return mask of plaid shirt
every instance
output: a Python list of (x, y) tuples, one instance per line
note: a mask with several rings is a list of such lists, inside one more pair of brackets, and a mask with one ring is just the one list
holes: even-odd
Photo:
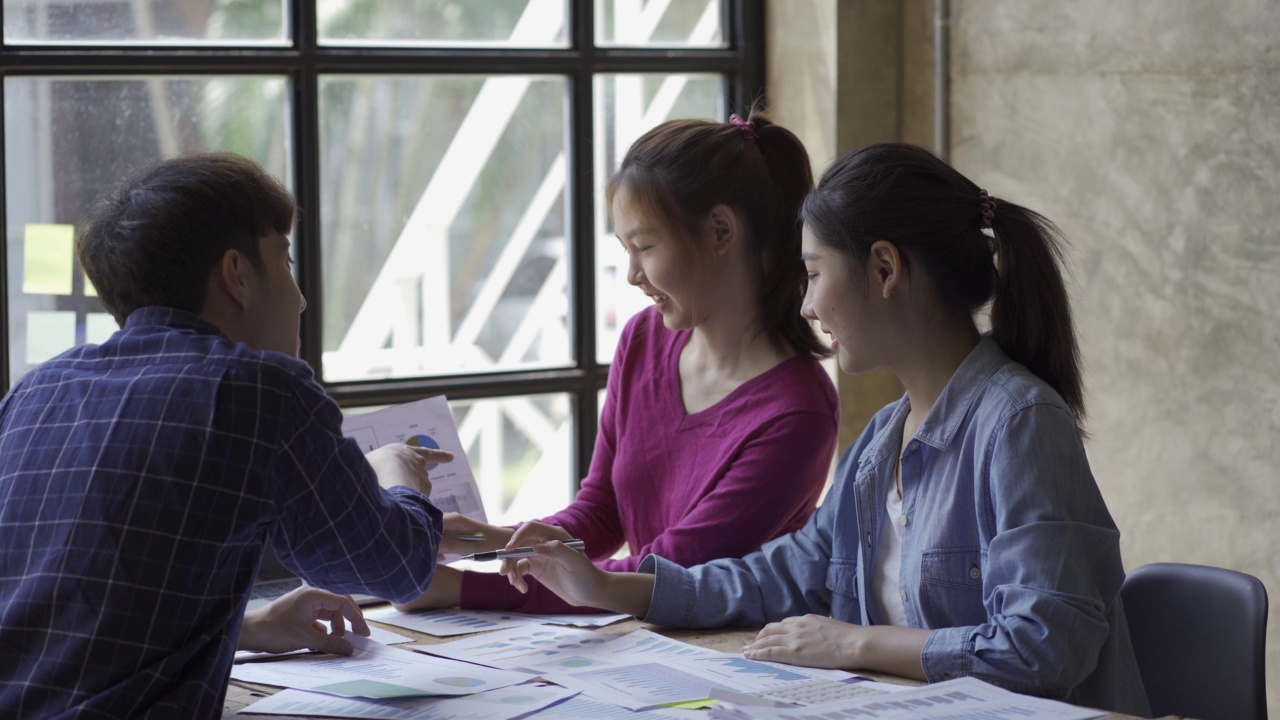
[(441, 531), (441, 514), (419, 494), (402, 486), (384, 492), (356, 444), (342, 438), (340, 412), (302, 361), (229, 343), (215, 327), (188, 313), (156, 307), (137, 310), (106, 344), (77, 347), (27, 374), (0, 403), (0, 717), (220, 717), (243, 614), (265, 542), (269, 537), (284, 563), (315, 586), (407, 601), (429, 585)]

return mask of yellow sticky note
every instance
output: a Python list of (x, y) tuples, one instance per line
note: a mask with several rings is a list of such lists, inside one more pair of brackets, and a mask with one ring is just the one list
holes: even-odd
[(119, 328), (113, 316), (107, 313), (86, 313), (86, 333), (85, 342), (91, 344), (101, 344), (110, 338), (115, 331)]
[(698, 710), (716, 705), (718, 701), (714, 699), (700, 699), (695, 700), (662, 704), (662, 707), (667, 708), (694, 710)]
[(55, 356), (76, 345), (76, 313), (72, 311), (31, 311), (27, 316), (26, 361), (28, 365), (36, 365)]
[(50, 295), (72, 295), (74, 226), (63, 224), (26, 224), (24, 238), (24, 259), (23, 292), (27, 294)]

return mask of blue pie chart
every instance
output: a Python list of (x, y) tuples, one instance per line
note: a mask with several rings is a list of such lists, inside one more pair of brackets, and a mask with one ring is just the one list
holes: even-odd
[[(406, 442), (407, 445), (434, 449), (438, 449), (441, 447), (435, 439), (427, 435), (418, 434), (410, 437)], [(424, 470), (430, 471), (438, 467), (438, 463), (424, 463)]]

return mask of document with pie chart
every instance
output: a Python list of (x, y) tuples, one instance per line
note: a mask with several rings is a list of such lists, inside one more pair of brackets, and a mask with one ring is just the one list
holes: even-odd
[(346, 416), (343, 423), (343, 435), (356, 441), (365, 453), (389, 443), (404, 443), (415, 446), (444, 449), (453, 453), (454, 461), (447, 463), (427, 466), (432, 486), (431, 502), (443, 512), (456, 512), (485, 523), (487, 519), (479, 491), (445, 396), (441, 395), (368, 412)]

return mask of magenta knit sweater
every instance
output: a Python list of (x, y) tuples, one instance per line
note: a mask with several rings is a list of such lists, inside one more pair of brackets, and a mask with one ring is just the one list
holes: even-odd
[[(541, 521), (560, 526), (585, 541), (586, 551), (599, 567), (612, 571), (632, 571), (651, 552), (687, 567), (721, 557), (741, 557), (759, 548), (764, 542), (800, 528), (815, 508), (835, 450), (839, 415), (837, 394), (825, 370), (813, 359), (795, 355), (743, 384), (710, 408), (689, 415), (684, 409), (678, 369), (679, 354), (692, 333), (667, 330), (657, 312), (650, 307), (632, 318), (622, 333), (608, 379), (608, 388), (590, 469), (576, 498), (567, 508)], [(529, 595), (519, 594), (500, 574), (465, 572), (461, 592), (461, 607), (543, 612), (574, 612), (574, 608), (531, 579)], [(631, 549), (628, 557), (610, 559), (624, 543)]]

